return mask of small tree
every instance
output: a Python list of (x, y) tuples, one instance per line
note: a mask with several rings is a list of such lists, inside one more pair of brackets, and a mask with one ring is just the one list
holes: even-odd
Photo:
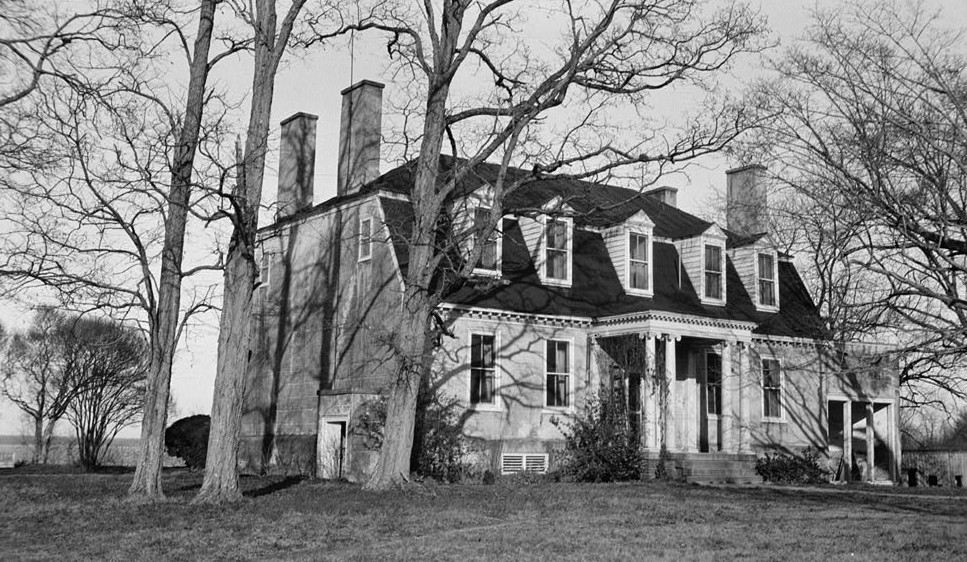
[(94, 320), (80, 319), (72, 325), (69, 338), (65, 339), (65, 355), (74, 366), (76, 380), (82, 381), (75, 395), (68, 405), (65, 418), (74, 426), (80, 463), (88, 471), (99, 466), (104, 455), (120, 430), (137, 422), (143, 412), (145, 383), (147, 375), (147, 343), (140, 332), (108, 320)]
[(47, 463), (54, 426), (66, 413), (69, 403), (77, 393), (80, 382), (63, 354), (67, 320), (63, 315), (51, 309), (43, 309), (38, 312), (26, 333), (11, 335), (5, 361), (0, 366), (0, 393), (9, 400), (33, 422), (34, 430), (33, 449), (33, 462)]

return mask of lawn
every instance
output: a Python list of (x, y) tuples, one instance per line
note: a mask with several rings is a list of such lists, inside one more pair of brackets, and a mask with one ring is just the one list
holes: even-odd
[(967, 560), (967, 495), (949, 498), (924, 495), (944, 491), (867, 488), (804, 490), (769, 486), (716, 488), (662, 483), (601, 485), (545, 484), (499, 481), (496, 485), (428, 486), (417, 491), (371, 494), (352, 485), (279, 478), (243, 478), (247, 499), (231, 505), (198, 508), (187, 503), (200, 485), (200, 476), (180, 470), (166, 471), (165, 486), (169, 499), (162, 504), (137, 506), (122, 502), (131, 473), (84, 474), (0, 469), (0, 560), (41, 559), (158, 560), (162, 559), (287, 560), (460, 560), (475, 559), (554, 560), (669, 559), (860, 560), (908, 559)]

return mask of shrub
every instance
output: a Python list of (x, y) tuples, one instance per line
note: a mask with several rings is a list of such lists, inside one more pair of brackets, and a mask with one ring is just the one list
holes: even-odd
[(776, 453), (772, 454), (766, 454), (757, 458), (756, 471), (764, 480), (779, 483), (802, 484), (814, 484), (828, 482), (829, 474), (827, 470), (821, 466), (819, 456), (809, 448), (805, 448), (802, 455)]
[(168, 427), (165, 433), (165, 445), (167, 453), (172, 456), (182, 459), (187, 467), (191, 470), (205, 468), (210, 427), (210, 417), (206, 415), (195, 415), (178, 420)]
[(628, 425), (628, 419), (624, 408), (615, 400), (599, 397), (590, 398), (583, 415), (564, 421), (553, 417), (552, 422), (561, 430), (565, 438), (565, 448), (560, 457), (562, 477), (583, 482), (606, 482), (640, 480), (644, 461), (639, 445), (637, 435)]

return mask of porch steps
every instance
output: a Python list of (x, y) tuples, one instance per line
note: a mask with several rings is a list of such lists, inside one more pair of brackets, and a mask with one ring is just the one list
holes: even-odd
[(755, 472), (756, 454), (704, 453), (671, 453), (669, 457), (679, 476), (687, 482), (700, 483), (758, 484), (763, 482), (762, 477)]

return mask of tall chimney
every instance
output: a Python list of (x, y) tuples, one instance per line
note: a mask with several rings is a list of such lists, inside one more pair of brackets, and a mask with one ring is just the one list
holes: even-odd
[(379, 167), (381, 131), (381, 112), (383, 84), (368, 80), (363, 80), (342, 91), (342, 108), (340, 130), (337, 182), (337, 195), (341, 196), (355, 193), (361, 187), (379, 176)]
[(281, 122), (281, 139), (277, 205), (278, 203), (277, 218), (281, 218), (295, 214), (312, 206), (314, 194), (313, 190), (315, 155), (317, 116), (299, 112)]
[(733, 169), (727, 171), (727, 192), (726, 225), (729, 230), (744, 236), (769, 232), (769, 220), (768, 191), (765, 179), (766, 168), (762, 165), (754, 164)]
[(645, 192), (646, 195), (662, 202), (672, 207), (677, 207), (677, 193), (678, 189), (670, 186), (663, 186)]

